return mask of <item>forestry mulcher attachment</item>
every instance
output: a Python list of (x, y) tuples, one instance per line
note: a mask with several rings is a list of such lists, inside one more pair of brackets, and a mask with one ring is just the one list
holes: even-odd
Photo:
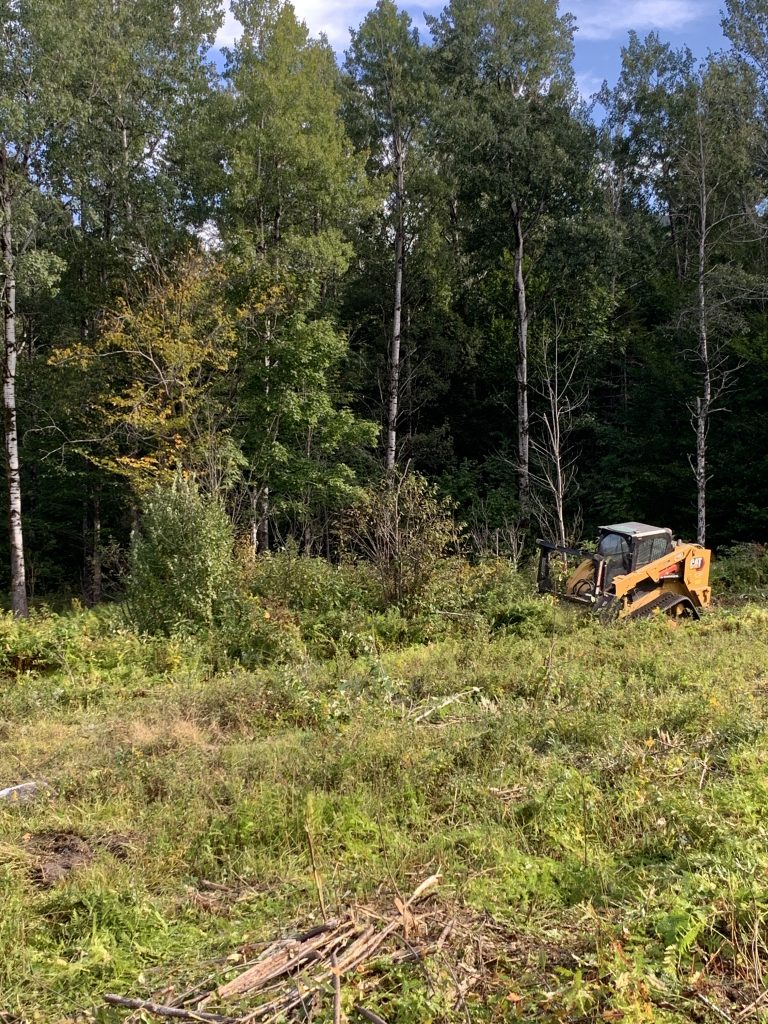
[(606, 622), (617, 619), (646, 617), (657, 611), (673, 617), (687, 616), (699, 619), (701, 609), (709, 606), (711, 601), (709, 578), (711, 552), (698, 544), (673, 541), (672, 531), (634, 522), (600, 527), (596, 552), (564, 547), (541, 540), (537, 542), (540, 549), (538, 584), (539, 592), (553, 594), (563, 599), (586, 607)]

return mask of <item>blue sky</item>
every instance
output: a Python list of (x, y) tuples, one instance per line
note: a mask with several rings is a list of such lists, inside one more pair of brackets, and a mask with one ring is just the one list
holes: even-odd
[[(698, 57), (704, 57), (709, 49), (717, 50), (725, 44), (719, 23), (722, 0), (561, 0), (561, 10), (575, 14), (578, 29), (576, 36), (576, 71), (581, 92), (589, 96), (606, 79), (613, 84), (620, 68), (620, 51), (629, 30), (635, 29), (642, 34), (655, 30), (676, 46), (688, 44)], [(343, 0), (292, 0), (297, 13), (306, 23), (313, 34), (324, 31), (336, 50), (342, 53), (347, 46), (350, 26), (357, 26), (373, 3), (347, 2)], [(402, 3), (413, 17), (415, 25), (423, 26), (423, 12), (436, 13), (444, 6), (444, 0), (420, 3)], [(219, 36), (220, 46), (231, 42), (237, 32), (237, 24), (229, 17)]]

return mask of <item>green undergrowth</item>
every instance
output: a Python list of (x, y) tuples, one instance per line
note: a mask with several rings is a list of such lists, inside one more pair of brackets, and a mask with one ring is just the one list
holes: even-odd
[[(502, 566), (446, 565), (446, 586), (420, 615), (408, 619), (372, 606), (365, 577), (328, 586), (331, 571), (307, 564), (283, 578), (269, 562), (252, 585), (265, 624), (277, 632), (289, 622), (294, 648), (261, 665), (225, 661), (212, 639), (143, 639), (124, 627), (118, 609), (58, 615), (39, 613), (27, 623), (0, 622), (0, 785), (44, 778), (53, 795), (22, 807), (0, 803), (0, 1008), (20, 1021), (122, 1020), (100, 1004), (105, 990), (147, 996), (173, 977), (180, 984), (204, 978), (209, 959), (319, 919), (309, 835), (326, 903), (333, 909), (358, 901), (385, 901), (438, 871), (442, 876), (438, 898), (470, 915), (481, 911), (504, 935), (483, 990), (457, 1010), (438, 997), (443, 969), (392, 972), (376, 990), (373, 1004), (391, 1024), (457, 1020), (677, 1021), (718, 1017), (708, 1003), (735, 1017), (763, 990), (768, 938), (768, 728), (768, 611), (757, 605), (711, 612), (700, 624), (657, 620), (606, 628), (535, 597)], [(47, 881), (39, 873), (52, 837), (77, 837), (89, 852), (85, 861)], [(224, 886), (239, 897), (214, 908), (205, 896), (207, 886)], [(524, 963), (512, 949), (531, 950)]]

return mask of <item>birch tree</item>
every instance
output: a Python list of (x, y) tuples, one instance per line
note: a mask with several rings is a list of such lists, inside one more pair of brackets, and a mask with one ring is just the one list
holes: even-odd
[[(22, 4), (5, 0), (0, 5), (0, 224), (0, 272), (3, 331), (3, 378), (4, 446), (7, 484), (11, 574), (11, 603), (14, 614), (23, 618), (28, 612), (17, 401), (17, 372), (19, 355), (24, 343), (17, 298), (20, 272), (34, 252), (39, 265), (47, 259), (46, 249), (38, 244), (39, 221), (44, 209), (56, 204), (51, 191), (52, 163), (60, 134), (76, 117), (77, 104), (72, 90), (77, 59), (74, 42), (81, 26), (75, 14), (70, 21), (70, 6), (56, 0), (30, 0)], [(61, 25), (68, 23), (68, 31), (62, 34)]]
[(570, 16), (559, 16), (557, 0), (452, 0), (439, 18), (429, 18), (441, 91), (439, 133), (447, 166), (454, 178), (469, 237), (482, 269), (511, 261), (514, 287), (517, 346), (516, 370), (517, 410), (517, 468), (520, 511), (524, 520), (530, 516), (529, 335), (534, 312), (531, 308), (529, 278), (554, 217), (566, 217), (578, 207), (580, 190), (590, 158), (589, 137), (578, 115), (572, 72), (573, 26)]
[(391, 234), (394, 266), (386, 396), (386, 437), (385, 462), (388, 472), (393, 469), (397, 461), (401, 384), (403, 313), (403, 294), (407, 247), (406, 226), (408, 208), (411, 155), (426, 121), (428, 88), (425, 52), (408, 13), (399, 10), (393, 0), (378, 0), (376, 6), (366, 17), (358, 30), (352, 30), (351, 44), (346, 56), (345, 69), (354, 87), (353, 109), (360, 140), (369, 148), (374, 175), (389, 179), (386, 202), (387, 212), (386, 222)]
[(550, 323), (544, 328), (537, 354), (537, 371), (534, 389), (539, 398), (539, 408), (533, 418), (534, 428), (531, 439), (533, 492), (532, 501), (536, 518), (542, 528), (564, 546), (579, 539), (580, 515), (576, 514), (569, 524), (568, 507), (576, 492), (577, 454), (572, 445), (572, 437), (577, 418), (587, 403), (588, 390), (580, 378), (582, 353), (579, 345), (564, 345), (564, 323), (555, 310)]
[(638, 200), (666, 217), (669, 244), (680, 292), (674, 325), (689, 372), (689, 408), (695, 441), (690, 461), (695, 483), (697, 536), (700, 544), (707, 541), (707, 492), (710, 479), (709, 438), (713, 415), (726, 409), (724, 400), (735, 383), (738, 362), (730, 342), (747, 328), (744, 315), (749, 303), (762, 297), (765, 287), (747, 265), (746, 256), (764, 232), (759, 208), (766, 190), (761, 163), (763, 136), (758, 114), (759, 96), (754, 75), (746, 65), (727, 57), (712, 57), (697, 70), (688, 51), (674, 51), (652, 34), (642, 43), (635, 37), (624, 54), (624, 66), (619, 87), (627, 114), (626, 140), (633, 160)]
[[(203, 110), (202, 100), (213, 76), (205, 56), (222, 16), (220, 0), (181, 0), (170, 5), (159, 0), (81, 0), (77, 5), (60, 8), (56, 33), (75, 40), (79, 56), (71, 68), (71, 89), (77, 105), (65, 131), (51, 130), (46, 146), (51, 191), (58, 196), (68, 221), (57, 242), (68, 263), (59, 320), (54, 333), (53, 344), (66, 348), (76, 344), (99, 348), (103, 312), (145, 286), (148, 267), (160, 277), (189, 242), (183, 179), (178, 167), (182, 134)], [(90, 601), (100, 598), (101, 501), (108, 477), (74, 442), (89, 439), (91, 452), (111, 429), (95, 415), (103, 397), (101, 372), (75, 378), (60, 366), (59, 386), (74, 385), (53, 410), (47, 405), (30, 416), (29, 426), (40, 439), (49, 423), (48, 440), (56, 436), (68, 478), (76, 477), (81, 487), (77, 499), (83, 506), (84, 589)]]
[(80, 31), (81, 44), (89, 59), (78, 70), (76, 85), (83, 113), (76, 130), (58, 140), (56, 159), (60, 191), (67, 196), (72, 219), (70, 257), (77, 277), (82, 319), (78, 326), (81, 337), (94, 337), (99, 312), (124, 292), (131, 273), (150, 259), (161, 260), (186, 248), (188, 241), (180, 160), (186, 161), (189, 133), (199, 130), (214, 75), (212, 65), (204, 58), (222, 18), (221, 0), (179, 0), (171, 5), (160, 0), (82, 0), (79, 6), (84, 24)]
[(734, 382), (738, 363), (728, 344), (745, 325), (742, 314), (747, 302), (764, 294), (766, 288), (733, 257), (763, 230), (757, 209), (764, 196), (764, 184), (757, 175), (759, 132), (755, 117), (757, 96), (751, 74), (737, 65), (710, 59), (691, 83), (689, 112), (679, 136), (678, 187), (683, 193), (685, 217), (694, 252), (696, 348), (695, 355), (699, 385), (691, 407), (692, 423), (696, 438), (695, 453), (691, 460), (696, 483), (697, 537), (700, 544), (707, 543), (707, 487), (709, 479), (708, 442), (712, 416), (725, 408), (723, 402)]
[(725, 34), (732, 44), (736, 53), (756, 69), (764, 94), (768, 86), (768, 5), (765, 0), (725, 0), (725, 8), (722, 19), (722, 26)]

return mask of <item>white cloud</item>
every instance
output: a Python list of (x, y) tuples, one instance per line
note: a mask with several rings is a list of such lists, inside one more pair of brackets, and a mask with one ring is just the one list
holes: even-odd
[(576, 16), (578, 28), (577, 38), (592, 40), (605, 40), (622, 35), (632, 28), (639, 31), (656, 29), (671, 31), (679, 30), (702, 16), (702, 7), (713, 5), (702, 0), (572, 0), (563, 4), (563, 8), (570, 10)]
[(576, 75), (576, 84), (578, 92), (583, 100), (589, 101), (595, 93), (599, 91), (603, 83), (604, 79), (591, 72), (583, 72)]
[(229, 9), (228, 5), (225, 4), (225, 17), (222, 25), (217, 33), (214, 46), (219, 49), (226, 46), (231, 46), (237, 39), (241, 33), (241, 27)]
[[(349, 28), (357, 28), (369, 10), (374, 6), (375, 0), (302, 0), (292, 0), (297, 16), (306, 23), (311, 35), (316, 36), (323, 32), (336, 51), (341, 52), (347, 49), (350, 39)], [(228, 10), (224, 23), (217, 36), (216, 47), (231, 45), (239, 35), (240, 27)], [(416, 25), (422, 26), (421, 14), (425, 10), (438, 10), (444, 5), (436, 0), (427, 0), (417, 4), (405, 3), (400, 0), (399, 5), (408, 9)]]
[(349, 27), (357, 27), (369, 8), (367, 4), (351, 4), (342, 0), (293, 0), (297, 16), (306, 23), (311, 33), (316, 36), (322, 32), (326, 34), (331, 45), (338, 50), (345, 50), (349, 43)]
[[(605, 40), (624, 35), (629, 30), (648, 31), (653, 29), (676, 31), (708, 14), (717, 13), (721, 0), (562, 0), (561, 9), (570, 11), (576, 16), (578, 28), (577, 39), (592, 40)], [(349, 41), (349, 28), (358, 26), (376, 0), (293, 0), (296, 13), (307, 25), (312, 35), (325, 33), (333, 47), (340, 52), (347, 48)], [(421, 15), (425, 9), (436, 13), (444, 6), (440, 0), (424, 0), (414, 3), (401, 1), (400, 5), (408, 9), (416, 25), (423, 26)], [(229, 11), (217, 38), (216, 46), (231, 45), (239, 34), (239, 26)]]
[[(299, 19), (305, 22), (312, 36), (324, 33), (333, 47), (337, 50), (341, 51), (347, 48), (349, 41), (349, 29), (356, 26), (361, 22), (372, 3), (351, 4), (345, 0), (293, 0), (293, 5)], [(216, 47), (231, 46), (240, 34), (242, 28), (228, 9), (224, 22), (216, 37)]]

